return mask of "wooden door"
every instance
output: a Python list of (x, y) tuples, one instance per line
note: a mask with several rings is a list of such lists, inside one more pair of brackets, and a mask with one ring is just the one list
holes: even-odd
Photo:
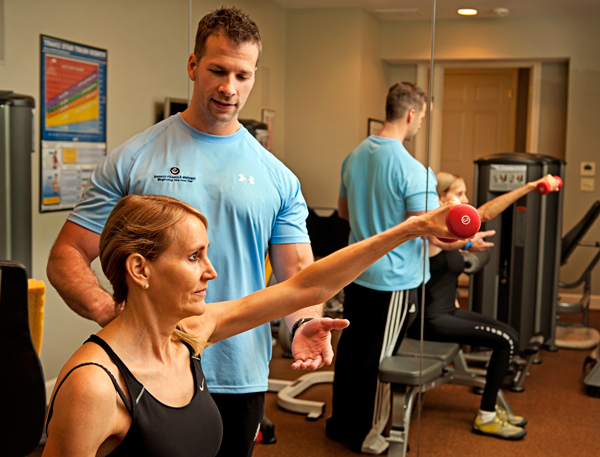
[(516, 100), (518, 77), (518, 69), (446, 69), (444, 76), (441, 159), (441, 170), (451, 172), (463, 177), (467, 185), (467, 196), (472, 202), (474, 160), (499, 152), (514, 152), (515, 134)]

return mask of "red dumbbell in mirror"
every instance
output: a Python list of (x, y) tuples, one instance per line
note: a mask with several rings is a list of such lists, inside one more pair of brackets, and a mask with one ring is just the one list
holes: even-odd
[[(543, 181), (539, 183), (538, 183), (536, 187), (537, 192), (541, 195), (545, 195), (549, 193), (551, 189), (550, 183)], [(554, 176), (552, 177), (556, 179), (559, 181), (558, 188), (559, 189), (561, 188), (563, 183), (562, 179), (558, 176)]]
[[(459, 238), (471, 238), (480, 230), (481, 222), (478, 212), (473, 206), (466, 204), (462, 204), (455, 206), (448, 212), (446, 220), (448, 231)], [(458, 239), (440, 238), (438, 237), (439, 240), (446, 243), (453, 243)]]

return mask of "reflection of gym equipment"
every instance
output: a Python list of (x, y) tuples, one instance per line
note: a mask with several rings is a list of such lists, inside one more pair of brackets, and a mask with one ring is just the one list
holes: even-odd
[[(556, 329), (556, 343), (558, 347), (580, 348), (580, 349), (596, 347), (595, 351), (596, 359), (590, 358), (593, 362), (591, 371), (586, 375), (584, 382), (588, 395), (600, 398), (600, 363), (596, 362), (600, 337), (597, 330), (588, 327), (590, 301), (591, 297), (591, 273), (600, 260), (600, 249), (576, 281), (569, 283), (560, 282), (559, 286), (564, 289), (570, 289), (575, 288), (583, 284), (583, 293), (578, 303), (558, 303), (558, 313), (582, 313), (582, 324), (568, 323), (559, 323)], [(562, 239), (561, 265), (564, 265), (577, 246), (600, 248), (600, 242), (580, 241), (600, 215), (600, 201), (596, 201), (577, 225), (570, 230)]]
[(0, 438), (3, 448), (3, 455), (12, 456), (27, 456), (36, 448), (42, 435), (46, 409), (46, 389), (41, 365), (30, 333), (28, 309), (28, 282), (26, 269), (21, 263), (10, 261), (0, 261), (0, 348), (0, 365), (4, 373), (0, 378), (0, 391), (5, 393), (2, 405), (3, 424), (0, 428)]
[[(591, 207), (578, 224), (574, 227), (563, 237), (560, 262), (564, 265), (577, 246), (600, 248), (600, 241), (592, 242), (580, 241), (591, 227), (600, 214), (600, 200), (596, 200)], [(584, 287), (583, 296), (577, 304), (559, 303), (558, 309), (559, 313), (583, 313), (582, 322), (584, 326), (588, 325), (591, 290), (591, 273), (600, 259), (600, 250), (585, 269), (579, 278), (575, 282), (569, 283), (560, 282), (559, 287), (569, 289), (577, 287), (583, 283)]]
[[(305, 374), (294, 381), (286, 381), (269, 379), (268, 391), (278, 393), (278, 405), (283, 409), (293, 412), (306, 414), (306, 420), (316, 420), (324, 414), (326, 403), (295, 398), (314, 385), (324, 383), (333, 383), (334, 371), (319, 371)], [(307, 220), (307, 229), (310, 236), (314, 257), (323, 257), (347, 245), (349, 232), (349, 223), (339, 217), (336, 210), (324, 208), (310, 208)], [(290, 337), (284, 322), (280, 322), (280, 331), (285, 331), (286, 339)], [(316, 211), (329, 211), (329, 216), (319, 216)], [(334, 311), (339, 312), (339, 306)]]
[[(600, 398), (600, 363), (597, 362), (600, 360), (600, 346), (597, 346), (594, 350), (591, 355), (587, 357), (584, 366), (584, 374), (586, 374), (584, 381), (586, 388), (586, 393), (593, 397)], [(589, 372), (585, 371), (588, 365), (592, 367)]]
[[(420, 392), (425, 392), (443, 384), (454, 384), (471, 386), (482, 389), (485, 385), (485, 378), (479, 376), (468, 368), (460, 347), (457, 343), (451, 343), (423, 341), (423, 360), (420, 359), (421, 347), (421, 341), (405, 338), (396, 354), (386, 358), (381, 363), (379, 372), (381, 381), (392, 383), (392, 420), (390, 434), (388, 438), (389, 446), (388, 453), (389, 457), (405, 457), (407, 450), (410, 422), (416, 396)], [(503, 393), (499, 390), (497, 403), (511, 413), (512, 411)], [(448, 366), (453, 362), (453, 368)]]
[(253, 120), (239, 119), (239, 121), (259, 142), (263, 147), (267, 148), (268, 144), (268, 128), (267, 124), (259, 121)]
[[(496, 230), (496, 235), (491, 239), (495, 244), (489, 263), (471, 277), (469, 297), (469, 308), (513, 326), (520, 333), (519, 351), (525, 352), (530, 344), (539, 342), (541, 334), (547, 347), (554, 348), (558, 293), (558, 274), (560, 254), (563, 191), (541, 195), (536, 192), (530, 193), (520, 199), (496, 218), (483, 224), (482, 230)], [(474, 201), (477, 207), (503, 193), (549, 174), (564, 178), (565, 163), (555, 158), (525, 153), (503, 153), (480, 159), (475, 162), (475, 172)], [(507, 175), (517, 177), (511, 185)]]

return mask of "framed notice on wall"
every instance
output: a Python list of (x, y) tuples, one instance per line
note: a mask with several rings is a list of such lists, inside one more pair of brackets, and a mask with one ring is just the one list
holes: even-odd
[(373, 135), (379, 133), (383, 127), (384, 123), (383, 121), (370, 118), (368, 118), (368, 131), (367, 136)]
[(273, 152), (273, 141), (274, 131), (275, 111), (270, 109), (262, 109), (262, 122), (267, 125), (267, 133), (266, 144), (264, 144), (265, 148), (271, 152)]
[(41, 40), (40, 149), (40, 212), (72, 209), (80, 199), (83, 189), (95, 167), (106, 155), (106, 85), (107, 51), (101, 49), (42, 35)]

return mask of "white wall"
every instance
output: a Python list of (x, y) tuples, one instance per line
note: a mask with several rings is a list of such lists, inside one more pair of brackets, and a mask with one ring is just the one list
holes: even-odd
[(379, 22), (363, 10), (351, 8), (337, 9), (313, 9), (289, 10), (287, 18), (286, 113), (286, 163), (301, 181), (303, 192), (309, 206), (336, 208), (341, 164), (345, 156), (367, 136), (367, 118), (382, 119), (385, 113), (384, 106), (387, 90), (383, 63), (379, 57)]
[[(109, 150), (155, 123), (155, 112), (166, 96), (187, 98), (188, 16), (188, 0), (5, 0), (5, 60), (0, 65), (0, 89), (34, 96), (39, 107), (40, 77), (40, 33), (108, 50), (107, 79), (107, 141)], [(33, 277), (44, 280), (47, 285), (44, 334), (41, 358), (46, 378), (54, 378), (68, 358), (91, 333), (95, 333), (99, 328), (96, 324), (79, 317), (66, 306), (47, 280), (45, 271), (48, 253), (67, 216), (69, 211), (39, 214), (39, 149), (33, 158), (32, 177), (33, 207)], [(265, 49), (259, 67), (256, 86), (241, 117), (261, 119), (261, 108), (271, 108), (277, 111), (275, 142), (276, 155), (283, 155), (284, 131), (284, 75), (285, 11), (268, 0), (236, 2), (255, 19), (261, 30)], [(195, 1), (193, 5), (192, 24), (194, 37), (198, 20), (207, 12), (222, 6), (220, 1)], [(100, 264), (93, 262), (94, 270), (101, 275)], [(39, 135), (37, 111), (35, 130)], [(270, 78), (264, 78), (262, 73), (269, 73)], [(40, 140), (36, 135), (36, 149)]]

